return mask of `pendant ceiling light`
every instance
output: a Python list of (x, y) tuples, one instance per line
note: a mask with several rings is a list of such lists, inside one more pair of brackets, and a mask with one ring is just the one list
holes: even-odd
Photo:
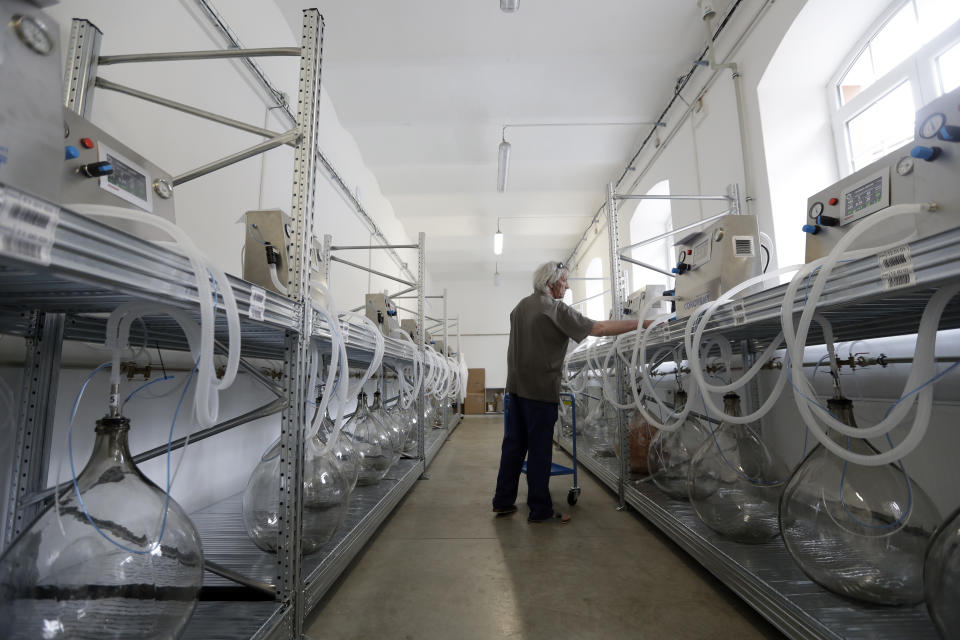
[(500, 0), (500, 6), (501, 10), (508, 13), (512, 13), (518, 11), (519, 7), (519, 0)]
[(501, 193), (505, 192), (511, 148), (511, 144), (503, 139), (499, 146), (498, 155), (498, 171), (497, 190)]
[(500, 229), (500, 220), (498, 217), (498, 226), (497, 231), (494, 235), (494, 255), (501, 255), (503, 250), (503, 235)]
[(494, 286), (500, 286), (501, 282), (501, 275), (499, 272), (498, 263), (496, 263), (496, 268), (494, 276)]

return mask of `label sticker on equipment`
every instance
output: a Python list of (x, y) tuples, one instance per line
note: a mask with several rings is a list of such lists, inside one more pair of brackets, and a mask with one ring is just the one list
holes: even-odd
[(904, 268), (913, 268), (912, 261), (908, 245), (902, 245), (889, 250), (881, 252), (877, 254), (879, 266), (882, 272)]
[(249, 318), (260, 321), (264, 321), (264, 316), (266, 297), (266, 293), (264, 289), (255, 286), (251, 286), (248, 314)]
[(745, 307), (742, 299), (738, 299), (733, 302), (731, 310), (732, 312), (734, 324), (739, 326), (746, 323), (746, 318)]
[(881, 274), (884, 290), (888, 290), (906, 287), (916, 284), (916, 277), (912, 267), (903, 267), (905, 268), (891, 270)]
[(55, 206), (8, 188), (0, 191), (0, 254), (5, 254), (36, 264), (47, 265), (51, 264), (51, 254), (55, 239), (55, 234), (59, 221), (59, 208)]

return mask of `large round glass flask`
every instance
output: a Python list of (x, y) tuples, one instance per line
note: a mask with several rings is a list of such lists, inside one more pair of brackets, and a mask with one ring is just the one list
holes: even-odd
[(394, 420), (392, 415), (388, 413), (382, 403), (380, 391), (374, 392), (374, 401), (369, 411), (379, 419), (390, 435), (392, 452), (391, 467), (400, 459), (406, 438), (406, 434), (401, 425)]
[(178, 637), (194, 609), (202, 583), (203, 557), (199, 535), (183, 510), (134, 466), (128, 446), (129, 420), (122, 417), (105, 417), (97, 422), (93, 453), (76, 481), (83, 503), (72, 486), (61, 493), (59, 520), (53, 507), (47, 509), (15, 540), (0, 559), (0, 637), (9, 640), (66, 639), (164, 639)]
[(960, 638), (960, 580), (960, 510), (956, 510), (946, 521), (931, 541), (926, 554), (924, 572), (924, 589), (927, 607), (931, 617), (944, 639)]
[[(689, 414), (685, 421), (674, 432), (658, 431), (650, 445), (647, 454), (648, 471), (653, 482), (663, 492), (675, 499), (687, 500), (689, 496), (689, 470), (693, 456), (710, 436), (710, 430)], [(675, 411), (681, 412), (687, 401), (687, 393), (681, 390), (675, 393)]]
[[(848, 463), (819, 444), (802, 462), (788, 481), (780, 503), (780, 524), (785, 545), (800, 567), (811, 579), (830, 591), (849, 598), (880, 605), (916, 605), (923, 600), (923, 560), (930, 538), (941, 520), (935, 505), (923, 490), (899, 465), (865, 466)], [(828, 410), (842, 422), (855, 427), (851, 400), (844, 398), (828, 400)], [(872, 456), (878, 452), (865, 440), (840, 435), (838, 441), (854, 452)]]
[(357, 483), (360, 470), (360, 455), (354, 445), (350, 436), (341, 429), (336, 429), (335, 424), (327, 412), (322, 422), (321, 429), (327, 439), (327, 443), (338, 462), (347, 484), (348, 491), (352, 492)]
[[(752, 427), (724, 421), (694, 455), (689, 471), (690, 501), (701, 520), (721, 535), (743, 543), (759, 543), (773, 539), (779, 534), (778, 501), (789, 474), (785, 464), (768, 449)], [(740, 396), (730, 392), (724, 396), (724, 410), (727, 415), (740, 416)]]
[(376, 484), (385, 476), (389, 469), (392, 460), (393, 452), (391, 437), (388, 431), (376, 417), (370, 413), (366, 400), (366, 394), (362, 391), (358, 397), (357, 410), (346, 423), (343, 427), (351, 437), (355, 446), (361, 457), (360, 472), (357, 484), (361, 486)]
[(416, 408), (416, 402), (412, 403), (408, 409), (401, 408), (399, 401), (394, 407), (394, 411), (399, 413), (400, 419), (404, 421), (406, 429), (406, 434), (404, 446), (402, 452), (402, 456), (406, 458), (417, 458), (418, 454), (419, 432), (417, 428), (418, 420)]
[[(346, 514), (349, 492), (348, 479), (338, 463), (333, 448), (324, 444), (316, 435), (307, 439), (304, 452), (302, 532), (302, 553), (307, 554), (315, 552), (327, 543), (342, 523)], [(279, 438), (269, 447), (249, 479), (242, 501), (244, 523), (250, 538), (261, 549), (268, 552), (277, 552), (280, 521), (280, 457), (281, 447)]]
[(617, 443), (617, 419), (607, 416), (605, 403), (598, 399), (591, 399), (592, 405), (586, 419), (586, 424), (584, 428), (584, 434), (593, 456), (600, 457), (615, 457), (617, 453), (616, 449)]

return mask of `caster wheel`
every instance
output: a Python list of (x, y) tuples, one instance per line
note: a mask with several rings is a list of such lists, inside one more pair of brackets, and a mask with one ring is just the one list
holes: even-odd
[(568, 493), (567, 500), (568, 504), (572, 506), (576, 504), (578, 500), (580, 491), (577, 489), (571, 489)]

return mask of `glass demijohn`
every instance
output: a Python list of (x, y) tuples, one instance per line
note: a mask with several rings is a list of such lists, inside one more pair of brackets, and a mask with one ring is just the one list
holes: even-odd
[[(787, 483), (780, 504), (781, 530), (786, 547), (798, 564), (811, 579), (830, 591), (852, 599), (880, 605), (913, 605), (923, 601), (923, 560), (930, 538), (941, 520), (935, 505), (918, 484), (897, 464), (865, 466), (848, 463), (819, 444), (801, 463)], [(845, 424), (855, 427), (852, 404), (846, 397), (828, 400), (828, 410)], [(867, 440), (838, 435), (838, 441), (853, 452), (870, 455), (878, 453)]]
[(380, 391), (374, 392), (374, 401), (369, 411), (378, 418), (390, 434), (392, 452), (391, 467), (400, 459), (406, 438), (406, 434), (400, 424), (394, 420), (393, 416), (387, 411), (382, 403)]
[[(301, 545), (303, 554), (315, 553), (326, 544), (341, 525), (346, 514), (350, 489), (346, 475), (339, 464), (333, 447), (322, 442), (318, 436), (307, 437), (304, 455), (302, 528)], [(251, 475), (243, 496), (243, 516), (248, 535), (259, 548), (268, 552), (277, 552), (281, 517), (280, 496), (280, 478), (281, 446), (279, 438), (268, 449)]]
[[(685, 421), (674, 432), (658, 431), (648, 450), (648, 469), (652, 480), (657, 487), (672, 498), (687, 500), (689, 495), (689, 468), (694, 455), (710, 436), (710, 431), (697, 419), (688, 415)], [(687, 401), (687, 394), (681, 390), (676, 392), (675, 411), (682, 411)]]
[(389, 470), (393, 454), (392, 441), (389, 433), (380, 420), (370, 412), (366, 402), (366, 394), (362, 391), (358, 397), (357, 410), (346, 423), (343, 427), (351, 437), (355, 448), (359, 451), (361, 458), (360, 472), (357, 485), (362, 486), (376, 484), (384, 477)]
[(950, 516), (931, 541), (926, 554), (924, 572), (924, 585), (926, 604), (931, 617), (943, 638), (960, 638), (960, 570), (960, 509)]
[(13, 542), (0, 559), (0, 637), (9, 640), (109, 639), (124, 640), (177, 638), (194, 610), (202, 583), (203, 557), (199, 535), (182, 508), (134, 466), (128, 447), (129, 419), (121, 417), (105, 417), (97, 422), (93, 454), (75, 481), (83, 503), (72, 486), (61, 492), (59, 520), (54, 507), (48, 508)]
[[(779, 534), (778, 501), (789, 473), (785, 464), (774, 455), (750, 426), (736, 424), (724, 421), (694, 455), (689, 472), (690, 500), (697, 514), (705, 524), (723, 536), (743, 543), (759, 543), (773, 539)], [(740, 416), (740, 399), (737, 394), (729, 393), (724, 396), (724, 410), (727, 415)]]
[(321, 428), (333, 453), (336, 458), (345, 477), (347, 484), (348, 491), (352, 492), (357, 483), (360, 470), (360, 455), (354, 446), (351, 437), (341, 429), (337, 430), (334, 422), (328, 413), (324, 416)]

